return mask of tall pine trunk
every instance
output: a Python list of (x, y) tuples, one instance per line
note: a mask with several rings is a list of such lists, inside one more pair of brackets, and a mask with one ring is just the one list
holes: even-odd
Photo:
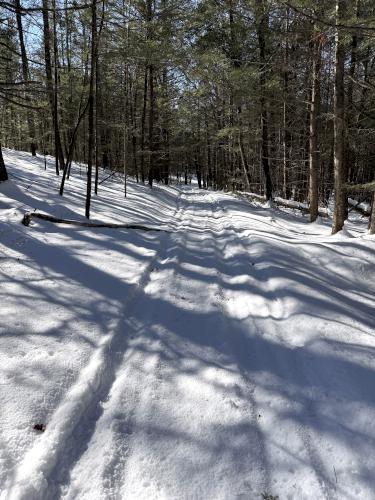
[(265, 10), (263, 0), (258, 0), (258, 20), (257, 31), (259, 48), (260, 66), (260, 111), (261, 133), (261, 162), (265, 178), (265, 193), (267, 201), (272, 199), (272, 184), (269, 161), (269, 155), (268, 120), (265, 94), (266, 88), (266, 72), (267, 68), (266, 51), (266, 35), (268, 31), (268, 14)]
[(57, 108), (57, 101), (55, 93), (57, 92), (57, 82), (53, 82), (52, 68), (51, 47), (49, 19), (49, 9), (48, 0), (43, 0), (42, 4), (43, 6), (42, 12), (43, 18), (44, 49), (46, 78), (47, 90), (53, 122), (55, 137), (56, 172), (59, 176), (59, 172), (58, 161), (60, 165), (60, 169), (64, 169), (64, 158), (61, 143), (58, 123)]
[[(345, 44), (343, 37), (345, 35), (337, 27), (335, 38), (335, 75), (334, 98), (334, 189), (335, 199), (333, 220), (332, 235), (343, 229), (347, 211), (346, 212), (347, 197), (345, 189), (346, 177), (346, 161), (345, 154), (346, 150), (345, 143), (345, 105), (344, 82)], [(345, 18), (346, 12), (346, 0), (337, 0), (336, 6), (337, 18), (337, 23), (340, 23)]]
[(318, 122), (320, 111), (320, 80), (321, 58), (321, 42), (317, 32), (313, 30), (313, 39), (311, 44), (312, 48), (311, 73), (312, 86), (311, 91), (310, 114), (309, 137), (309, 191), (310, 213), (310, 222), (314, 222), (318, 216), (319, 188), (320, 157), (319, 150), (319, 136), (318, 138), (319, 128)]
[(145, 158), (144, 152), (145, 142), (145, 126), (146, 122), (147, 100), (148, 78), (148, 68), (146, 65), (144, 74), (143, 97), (143, 103), (141, 121), (141, 157), (140, 164), (141, 180), (143, 184), (145, 181), (144, 160)]
[(149, 158), (149, 165), (148, 180), (150, 187), (152, 187), (154, 178), (154, 109), (155, 105), (154, 86), (154, 71), (152, 63), (149, 67), (149, 105), (148, 128), (148, 136)]
[(250, 170), (243, 144), (243, 134), (242, 130), (243, 126), (241, 112), (242, 114), (242, 109), (239, 105), (237, 110), (238, 116), (238, 125), (239, 129), (238, 136), (238, 141), (241, 163), (242, 166), (247, 190), (250, 191), (251, 189), (251, 183)]
[(370, 218), (369, 223), (369, 234), (375, 234), (375, 192), (373, 192), (372, 197), (372, 201)]
[[(22, 75), (25, 82), (29, 80), (30, 75), (28, 61), (25, 47), (22, 20), (20, 0), (15, 0), (15, 4), (17, 27), (19, 39), (21, 56), (22, 66)], [(35, 125), (33, 116), (31, 110), (27, 110), (27, 121), (29, 133), (30, 143), (30, 149), (32, 156), (36, 156), (37, 146), (35, 140)]]
[(98, 194), (99, 176), (99, 149), (100, 139), (98, 123), (98, 116), (99, 108), (98, 101), (99, 97), (98, 97), (100, 86), (99, 63), (98, 59), (96, 56), (95, 67), (95, 84), (94, 82), (95, 90), (95, 111), (94, 115), (95, 115), (94, 121), (95, 133), (95, 151), (94, 158), (95, 170), (95, 174), (94, 191), (96, 195)]
[(289, 199), (290, 195), (289, 182), (289, 166), (290, 162), (289, 159), (290, 139), (289, 120), (287, 106), (289, 99), (289, 47), (288, 34), (289, 36), (289, 7), (286, 5), (285, 12), (285, 26), (284, 24), (285, 33), (284, 44), (285, 44), (283, 57), (284, 59), (283, 82), (283, 124), (282, 143), (283, 165), (283, 195), (285, 199)]
[(91, 194), (92, 186), (92, 172), (93, 160), (95, 157), (95, 122), (94, 118), (95, 108), (95, 88), (96, 60), (97, 38), (97, 20), (96, 22), (97, 14), (97, 0), (93, 0), (91, 8), (92, 14), (92, 25), (91, 48), (91, 69), (89, 89), (88, 108), (88, 151), (87, 174), (86, 206), (85, 211), (86, 218), (90, 217)]

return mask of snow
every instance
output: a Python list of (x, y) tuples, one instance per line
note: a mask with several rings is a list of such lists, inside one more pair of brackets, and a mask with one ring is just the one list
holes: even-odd
[[(168, 227), (170, 232), (146, 232), (122, 229), (85, 228), (34, 221), (26, 228), (20, 222), (25, 211), (34, 209), (60, 217), (84, 220), (84, 167), (75, 166), (63, 199), (57, 195), (59, 179), (53, 175), (53, 159), (49, 158), (46, 172), (43, 158), (32, 159), (30, 154), (4, 150), (10, 181), (0, 185), (0, 399), (2, 424), (0, 428), (0, 499), (9, 499), (209, 499), (260, 499), (263, 493), (278, 495), (280, 499), (373, 499), (375, 490), (375, 278), (375, 238), (367, 234), (365, 222), (353, 216), (340, 234), (331, 237), (329, 219), (308, 225), (305, 215), (248, 202), (220, 192), (200, 191), (196, 186), (158, 186), (152, 189), (129, 181), (128, 196), (125, 200), (120, 177), (103, 182), (92, 204), (92, 220)], [(38, 422), (46, 425), (45, 433), (32, 430)]]

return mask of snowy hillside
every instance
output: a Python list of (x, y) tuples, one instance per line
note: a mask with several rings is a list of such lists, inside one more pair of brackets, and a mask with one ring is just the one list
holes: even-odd
[[(33, 221), (28, 228), (20, 223), (25, 210), (36, 210), (66, 218), (84, 220), (85, 171), (76, 165), (63, 198), (57, 195), (59, 179), (54, 176), (51, 159), (45, 172), (43, 158), (32, 159), (30, 154), (3, 150), (10, 180), (0, 185), (0, 499), (61, 499), (202, 499), (206, 500), (259, 499), (271, 494), (280, 499), (375, 499), (375, 238), (367, 235), (365, 222), (353, 219), (342, 232), (332, 238), (328, 221), (310, 225), (306, 218), (286, 210), (271, 210), (219, 192), (200, 191), (195, 187), (147, 187), (130, 182), (125, 200), (120, 179), (112, 178), (100, 185), (99, 196), (92, 199), (92, 221), (133, 222), (169, 229), (163, 232), (79, 227)], [(44, 432), (33, 429), (38, 424), (46, 427)]]

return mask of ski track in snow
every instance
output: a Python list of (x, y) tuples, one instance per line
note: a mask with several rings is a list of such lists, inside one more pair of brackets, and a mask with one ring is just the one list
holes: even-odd
[[(3, 343), (4, 353), (15, 351), (18, 357), (30, 349), (20, 333), (30, 331), (25, 340), (41, 355), (28, 361), (26, 374), (43, 366), (49, 377), (40, 386), (41, 396), (31, 387), (25, 391), (10, 359), (5, 366), (10, 394), (0, 392), (0, 401), (17, 411), (21, 422), (14, 431), (5, 412), (6, 432), (0, 435), (0, 477), (6, 478), (0, 488), (0, 498), (12, 500), (88, 499), (260, 499), (263, 493), (278, 495), (280, 499), (375, 499), (375, 399), (372, 386), (375, 378), (374, 283), (375, 243), (373, 238), (330, 237), (327, 225), (308, 225), (288, 212), (255, 206), (227, 195), (190, 187), (149, 189), (129, 183), (130, 198), (123, 203), (118, 183), (112, 180), (93, 204), (96, 218), (168, 225), (173, 232), (142, 236), (123, 231), (57, 229), (45, 223), (28, 228), (17, 226), (23, 209), (37, 207), (53, 214), (75, 217), (82, 200), (82, 183), (74, 178), (67, 187), (66, 207), (57, 195), (53, 205), (49, 176), (37, 181), (25, 154), (6, 151), (6, 158), (11, 164), (10, 174), (21, 185), (5, 184), (5, 221), (0, 233), (5, 243), (0, 269), (10, 297), (4, 295), (7, 311), (12, 311), (13, 295), (21, 300), (22, 325), (4, 314), (12, 344)], [(52, 365), (42, 353), (56, 349), (53, 339), (32, 337), (39, 327), (38, 318), (27, 318), (29, 300), (45, 317), (47, 333), (60, 317), (66, 319), (60, 343), (61, 357)], [(25, 434), (23, 408), (32, 425), (39, 414), (46, 418), (47, 429), (42, 435)], [(47, 409), (38, 412), (32, 408), (39, 399)], [(52, 297), (57, 300), (58, 312), (47, 306)], [(21, 389), (20, 407), (11, 384)], [(71, 367), (66, 375), (66, 356), (72, 356)], [(358, 225), (352, 222), (349, 230), (358, 235)], [(93, 283), (85, 277), (94, 272)], [(76, 357), (81, 348), (82, 360)], [(92, 324), (92, 331), (83, 331)]]
[(127, 362), (121, 359), (127, 347), (128, 336), (123, 324), (131, 307), (142, 293), (147, 284), (161, 248), (165, 244), (166, 234), (162, 234), (159, 246), (154, 255), (140, 274), (138, 282), (134, 284), (123, 302), (123, 308), (120, 314), (120, 320), (106, 336), (77, 381), (73, 386), (49, 423), (49, 432), (44, 434), (27, 453), (23, 461), (16, 470), (14, 476), (9, 485), (8, 499), (35, 499), (55, 497), (58, 493), (55, 482), (51, 478), (62, 476), (69, 468), (76, 455), (84, 449), (86, 442), (99, 415), (105, 405), (104, 401), (117, 375), (117, 365)]

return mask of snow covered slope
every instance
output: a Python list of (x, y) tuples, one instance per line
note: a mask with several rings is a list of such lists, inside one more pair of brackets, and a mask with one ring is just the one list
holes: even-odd
[[(0, 499), (261, 499), (263, 493), (285, 499), (375, 499), (375, 238), (366, 235), (365, 225), (350, 221), (344, 234), (331, 237), (328, 222), (309, 225), (303, 217), (250, 204), (225, 194), (184, 187), (147, 187), (130, 183), (128, 199), (124, 199), (120, 180), (112, 179), (101, 184), (99, 198), (93, 198), (93, 219), (117, 222), (140, 222), (154, 227), (167, 226), (171, 232), (145, 232), (114, 229), (91, 229), (37, 222), (26, 228), (20, 222), (24, 211), (34, 208), (61, 217), (84, 218), (84, 170), (76, 166), (63, 198), (56, 195), (58, 183), (51, 160), (45, 173), (43, 159), (8, 150), (4, 154), (11, 180), (0, 186)], [(34, 431), (34, 424), (46, 424), (45, 432)]]

